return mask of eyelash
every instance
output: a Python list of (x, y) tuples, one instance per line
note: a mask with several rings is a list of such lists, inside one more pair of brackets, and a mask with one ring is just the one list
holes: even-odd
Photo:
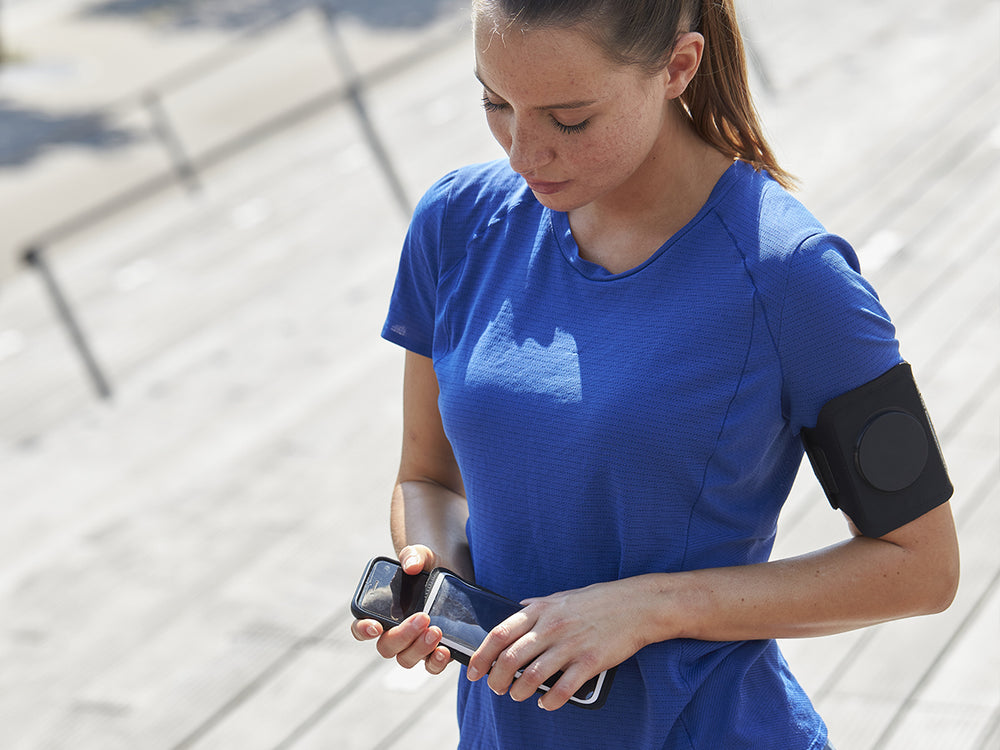
[[(589, 124), (591, 120), (588, 119), (574, 125), (567, 125), (552, 117), (552, 122), (561, 133), (568, 134), (577, 134), (583, 131)], [(488, 97), (484, 95), (482, 101), (482, 105), (486, 112), (490, 113), (502, 111), (507, 105), (490, 101)]]

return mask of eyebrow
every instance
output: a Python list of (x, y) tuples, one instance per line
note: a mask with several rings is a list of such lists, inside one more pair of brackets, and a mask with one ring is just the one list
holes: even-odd
[[(598, 103), (598, 100), (577, 100), (573, 101), (535, 107), (536, 110), (544, 111), (557, 110), (570, 110), (584, 108)], [(503, 98), (492, 89), (483, 79), (477, 70), (473, 70), (474, 74), (476, 78), (490, 94)]]

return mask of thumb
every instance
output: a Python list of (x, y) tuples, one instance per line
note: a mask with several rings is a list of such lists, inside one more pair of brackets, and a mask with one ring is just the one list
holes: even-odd
[(400, 564), (406, 574), (413, 575), (417, 574), (423, 571), (429, 571), (437, 566), (437, 557), (435, 553), (426, 546), (417, 544), (407, 546), (401, 549), (399, 553)]

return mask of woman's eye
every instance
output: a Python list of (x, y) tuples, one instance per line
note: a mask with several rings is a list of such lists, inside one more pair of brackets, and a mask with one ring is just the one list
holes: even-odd
[(488, 112), (494, 112), (502, 110), (506, 105), (504, 104), (494, 102), (489, 99), (485, 94), (482, 99), (482, 105), (484, 109)]
[(553, 121), (558, 129), (563, 133), (568, 134), (574, 134), (579, 133), (586, 129), (590, 122), (589, 118), (577, 124), (571, 125), (565, 124), (553, 118)]
[[(582, 132), (589, 124), (590, 120), (588, 119), (576, 124), (568, 125), (561, 122), (552, 116), (552, 122), (559, 131), (565, 134), (574, 134)], [(507, 110), (509, 106), (506, 102), (493, 102), (486, 93), (482, 99), (482, 106), (487, 113), (493, 113)]]

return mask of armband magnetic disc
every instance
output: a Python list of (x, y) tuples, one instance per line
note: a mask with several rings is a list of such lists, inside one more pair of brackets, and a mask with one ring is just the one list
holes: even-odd
[(860, 474), (874, 489), (886, 492), (897, 492), (910, 486), (918, 480), (926, 466), (929, 448), (926, 432), (918, 420), (909, 414), (901, 411), (889, 411), (876, 416), (864, 429), (859, 437), (855, 456)]

